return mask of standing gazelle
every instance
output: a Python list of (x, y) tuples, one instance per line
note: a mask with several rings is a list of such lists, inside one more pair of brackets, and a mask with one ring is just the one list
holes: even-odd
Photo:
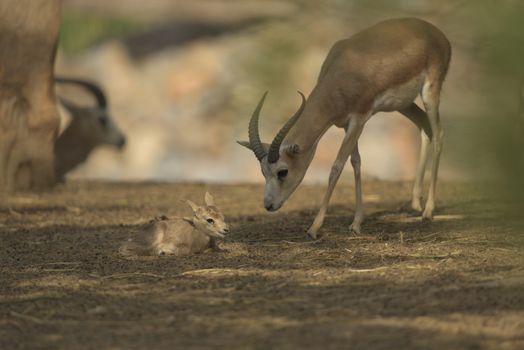
[[(322, 226), (329, 201), (337, 181), (349, 156), (354, 170), (356, 194), (356, 208), (351, 230), (359, 233), (363, 218), (362, 197), (358, 141), (365, 124), (371, 116), (378, 112), (398, 111), (415, 123), (421, 131), (421, 143), (420, 158), (413, 190), (412, 207), (421, 212), (421, 196), (425, 169), (430, 143), (434, 152), (428, 198), (422, 216), (426, 219), (432, 219), (434, 207), (436, 183), (443, 136), (439, 116), (439, 100), (441, 88), (447, 72), (451, 56), (451, 47), (449, 41), (441, 31), (430, 23), (414, 18), (406, 18), (383, 21), (354, 35), (348, 39), (337, 42), (330, 51), (322, 66), (318, 80), (307, 101), (301, 93), (302, 105), (296, 114), (284, 125), (270, 145), (261, 143), (258, 130), (258, 119), (266, 94), (262, 97), (249, 123), (249, 142), (238, 142), (253, 151), (260, 162), (262, 172), (266, 181), (264, 199), (265, 208), (269, 211), (277, 211), (301, 182), (313, 158), (319, 140), (332, 125), (345, 129), (346, 133), (330, 173), (328, 187), (319, 211), (307, 234), (316, 239), (318, 230)], [(413, 102), (420, 93), (426, 113)]]

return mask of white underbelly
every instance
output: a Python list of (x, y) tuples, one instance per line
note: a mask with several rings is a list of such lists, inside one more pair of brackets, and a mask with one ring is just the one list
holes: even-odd
[(373, 106), (373, 113), (382, 111), (386, 112), (395, 111), (408, 107), (416, 98), (421, 92), (424, 84), (425, 74), (421, 74), (407, 82), (397, 86), (388, 89), (376, 97)]

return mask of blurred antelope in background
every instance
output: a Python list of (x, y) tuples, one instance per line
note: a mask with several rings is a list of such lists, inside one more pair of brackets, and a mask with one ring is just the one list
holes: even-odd
[[(421, 131), (421, 141), (420, 158), (412, 196), (412, 208), (422, 212), (421, 198), (425, 168), (431, 143), (433, 151), (429, 192), (422, 216), (426, 219), (432, 219), (434, 209), (435, 193), (443, 135), (439, 114), (440, 92), (448, 69), (451, 56), (451, 45), (443, 33), (430, 23), (414, 18), (386, 20), (334, 44), (322, 66), (318, 81), (307, 100), (301, 92), (302, 103), (298, 111), (280, 130), (270, 145), (261, 142), (258, 129), (258, 120), (267, 92), (262, 98), (255, 110), (249, 124), (249, 142), (238, 142), (253, 151), (260, 164), (265, 180), (264, 206), (269, 212), (278, 210), (301, 182), (313, 158), (318, 142), (325, 132), (333, 125), (345, 129), (346, 133), (330, 173), (328, 187), (319, 211), (307, 233), (314, 239), (324, 220), (331, 195), (347, 160), (350, 156), (355, 178), (356, 208), (351, 230), (358, 233), (364, 216), (362, 204), (361, 173), (361, 162), (358, 146), (358, 140), (367, 121), (378, 112), (398, 111), (415, 123)], [(420, 94), (426, 111), (424, 111), (413, 102)]]
[(60, 97), (59, 102), (71, 113), (71, 122), (67, 127), (59, 136), (56, 142), (55, 149), (55, 174), (58, 181), (63, 181), (65, 174), (86, 160), (94, 149), (102, 145), (111, 145), (121, 149), (125, 146), (126, 139), (124, 135), (112, 119), (109, 113), (107, 99), (101, 88), (96, 84), (87, 80), (55, 77), (55, 82), (61, 84), (73, 84), (85, 88), (88, 92), (94, 96), (97, 102), (97, 106), (93, 107), (80, 106), (65, 99)]

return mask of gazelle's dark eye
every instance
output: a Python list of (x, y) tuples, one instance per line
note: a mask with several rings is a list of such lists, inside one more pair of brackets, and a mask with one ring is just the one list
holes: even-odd
[(287, 176), (288, 175), (288, 171), (287, 169), (283, 169), (283, 170), (278, 171), (277, 175), (280, 180), (281, 180)]
[(208, 217), (207, 222), (210, 224), (214, 224), (215, 222), (213, 219), (209, 218)]

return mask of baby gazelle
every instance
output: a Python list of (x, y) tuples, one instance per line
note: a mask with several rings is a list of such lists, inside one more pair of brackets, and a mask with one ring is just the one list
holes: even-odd
[(206, 206), (199, 206), (188, 200), (186, 201), (193, 211), (194, 216), (190, 217), (156, 220), (146, 226), (145, 230), (135, 239), (131, 239), (123, 245), (121, 252), (125, 255), (155, 255), (172, 254), (176, 256), (181, 256), (200, 253), (210, 248), (214, 250), (219, 250), (217, 239), (226, 237), (223, 235), (228, 233), (229, 229), (222, 214), (215, 205), (213, 197), (206, 191), (205, 198)]

